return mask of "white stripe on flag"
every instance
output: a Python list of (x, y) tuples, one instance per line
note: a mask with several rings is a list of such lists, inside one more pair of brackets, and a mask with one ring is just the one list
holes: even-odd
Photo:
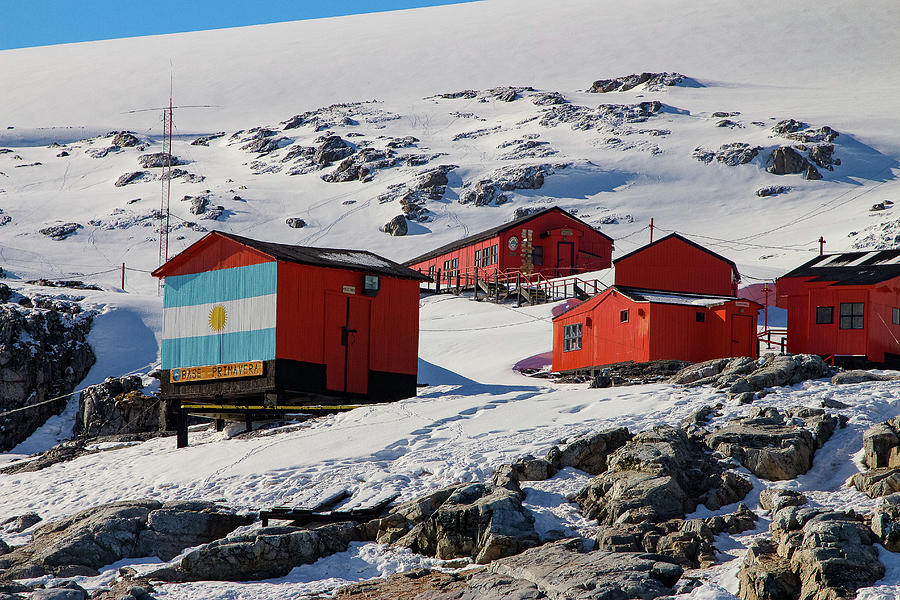
[[(276, 294), (220, 302), (178, 307), (164, 308), (163, 339), (172, 339), (259, 330), (275, 327), (276, 318)], [(222, 318), (224, 309), (224, 324)]]

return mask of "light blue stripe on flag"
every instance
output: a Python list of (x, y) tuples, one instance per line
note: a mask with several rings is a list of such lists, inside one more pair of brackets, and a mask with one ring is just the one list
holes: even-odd
[(168, 339), (162, 339), (163, 369), (167, 369), (264, 360), (273, 360), (275, 356), (276, 339), (275, 328), (224, 334)]
[(200, 273), (165, 277), (164, 308), (212, 303), (277, 293), (277, 262), (273, 261), (254, 265), (207, 271)]

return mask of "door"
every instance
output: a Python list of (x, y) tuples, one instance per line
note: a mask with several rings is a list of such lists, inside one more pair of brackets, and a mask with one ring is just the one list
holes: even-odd
[(325, 333), (326, 386), (327, 390), (360, 394), (368, 393), (369, 356), (370, 300), (362, 297), (344, 294), (328, 293), (326, 297)]
[(753, 328), (753, 317), (746, 315), (741, 315), (733, 314), (731, 320), (731, 357), (747, 356), (751, 357), (755, 355), (752, 344), (754, 343)]
[(572, 268), (574, 265), (574, 242), (557, 242), (557, 267), (555, 275), (558, 276), (570, 275)]

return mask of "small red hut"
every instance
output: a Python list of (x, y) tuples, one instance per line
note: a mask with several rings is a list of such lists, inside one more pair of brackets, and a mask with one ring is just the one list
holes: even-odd
[(838, 362), (900, 365), (900, 249), (878, 251), (862, 251), (818, 256), (778, 279), (776, 283), (777, 306), (788, 310), (787, 349), (791, 352), (834, 356)]
[(428, 278), (401, 265), (366, 251), (306, 247), (265, 242), (216, 231), (202, 238), (153, 272), (156, 277), (165, 278), (162, 348), (162, 396), (181, 403), (182, 408), (191, 404), (250, 407), (262, 410), (306, 403), (335, 404), (340, 397), (382, 402), (416, 395), (419, 282)]
[(715, 358), (737, 356), (759, 357), (755, 320), (761, 304), (736, 297), (735, 292), (740, 276), (734, 263), (677, 234), (672, 234), (615, 260), (615, 285), (553, 320), (553, 371), (589, 371), (605, 365), (627, 361), (642, 362), (665, 359), (674, 359), (698, 362)]
[(492, 277), (494, 273), (521, 270), (541, 273), (544, 277), (557, 277), (610, 268), (613, 245), (611, 238), (559, 207), (551, 207), (451, 243), (405, 262), (404, 265), (435, 277), (440, 270), (442, 282), (453, 284), (457, 274), (473, 273), (477, 266), (481, 277)]

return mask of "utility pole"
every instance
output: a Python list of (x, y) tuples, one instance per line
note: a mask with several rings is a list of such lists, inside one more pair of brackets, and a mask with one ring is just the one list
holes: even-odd
[(818, 240), (820, 247), (820, 256), (822, 256), (824, 252), (824, 245), (826, 242), (823, 236), (820, 236), (819, 240)]
[(650, 243), (654, 242), (653, 241), (654, 224), (654, 220), (652, 217), (649, 225), (650, 235)]

